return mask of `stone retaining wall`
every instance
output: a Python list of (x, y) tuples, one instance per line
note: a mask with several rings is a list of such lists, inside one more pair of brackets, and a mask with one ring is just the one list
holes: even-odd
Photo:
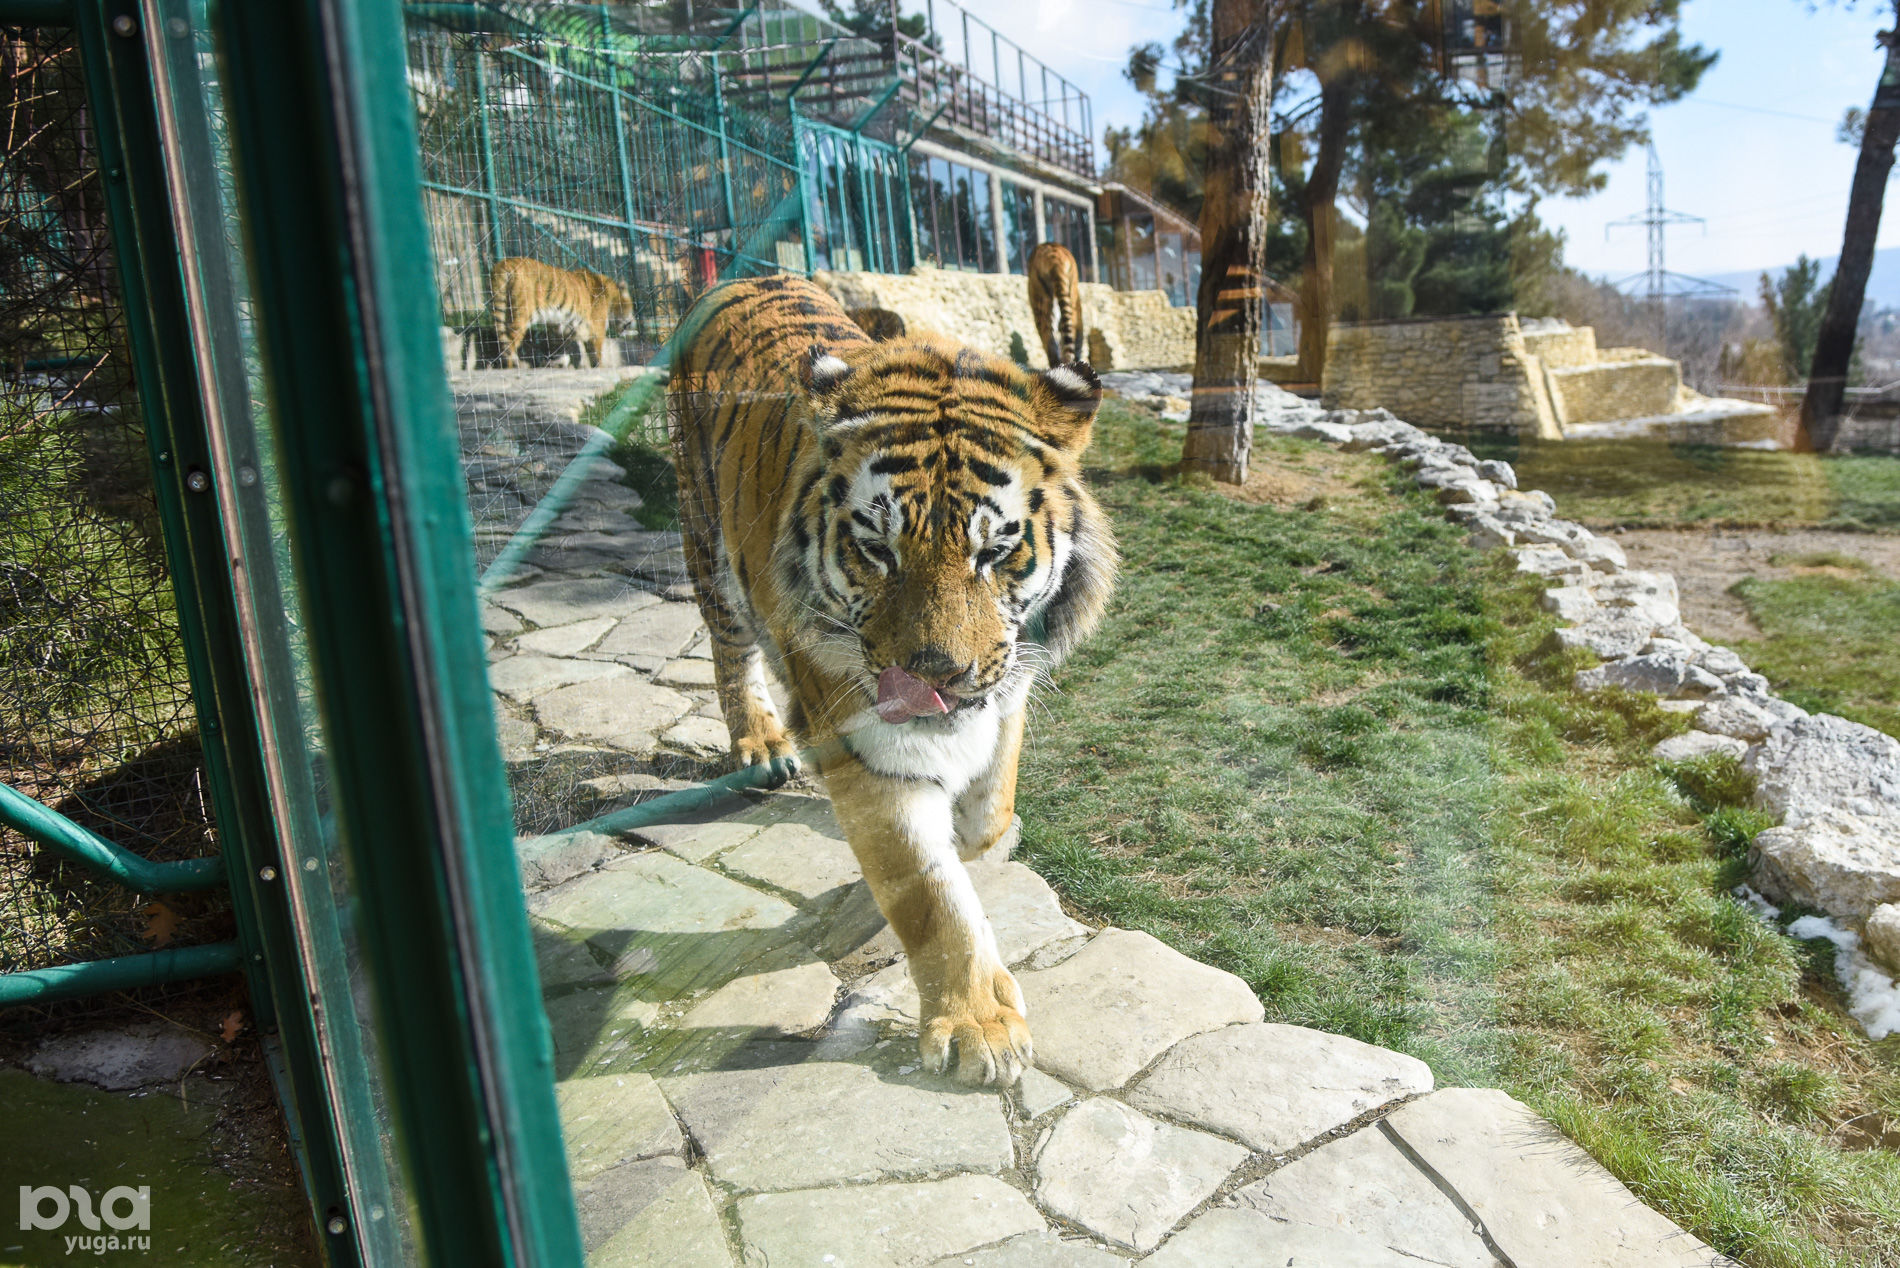
[(1528, 349), (1515, 313), (1471, 317), (1335, 324), (1329, 333), (1323, 401), (1328, 409), (1388, 408), (1424, 427), (1512, 431), (1557, 440), (1563, 435), (1549, 398), (1542, 361)]
[[(879, 309), (901, 316), (908, 331), (935, 331), (995, 356), (1007, 357), (1036, 368), (1046, 368), (1046, 357), (1029, 308), (1025, 278), (1016, 275), (984, 274), (920, 267), (904, 275), (818, 271), (813, 278), (848, 310)], [(1163, 291), (1119, 292), (1107, 286), (1086, 283), (1081, 285), (1088, 358), (1096, 370), (1171, 369), (1190, 365), (1194, 356), (1195, 310), (1170, 307)]]
[(1635, 349), (1637, 355), (1592, 364), (1560, 368), (1547, 366), (1553, 407), (1564, 425), (1613, 421), (1675, 412), (1682, 390), (1680, 363)]

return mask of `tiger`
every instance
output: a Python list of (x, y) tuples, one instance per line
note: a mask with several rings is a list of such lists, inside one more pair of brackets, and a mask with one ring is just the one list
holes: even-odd
[[(963, 861), (1009, 855), (1022, 827), (1013, 809), (1026, 701), (1035, 677), (1056, 666), (1100, 621), (1119, 563), (1111, 526), (1083, 483), (1080, 466), (1103, 390), (1093, 369), (1079, 362), (1037, 374), (926, 332), (873, 342), (826, 292), (804, 278), (782, 275), (728, 282), (705, 296), (683, 326), (669, 384), (684, 552), (697, 603), (710, 631), (714, 674), (736, 765), (772, 787), (800, 772), (800, 745), (815, 764), (877, 904), (904, 947), (922, 1006), (919, 1042), (924, 1066), (967, 1083), (1013, 1084), (1034, 1057), (1021, 991), (1002, 958)], [(782, 719), (766, 687), (767, 665), (790, 699)]]
[(1049, 366), (1053, 367), (1081, 360), (1084, 335), (1078, 265), (1072, 253), (1060, 244), (1045, 242), (1036, 246), (1030, 254), (1027, 267), (1028, 298), (1036, 330), (1042, 341)]
[(490, 271), (490, 311), (503, 366), (514, 369), (520, 365), (519, 348), (530, 326), (547, 322), (577, 328), (585, 350), (579, 362), (583, 367), (590, 354), (596, 367), (602, 366), (603, 345), (612, 325), (621, 325), (633, 319), (632, 299), (623, 284), (589, 269), (566, 270), (524, 256), (498, 259)]

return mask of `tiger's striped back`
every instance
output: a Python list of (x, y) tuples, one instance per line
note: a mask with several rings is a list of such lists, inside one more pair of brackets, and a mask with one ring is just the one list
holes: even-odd
[(498, 260), (490, 271), (490, 312), (503, 364), (511, 369), (519, 365), (519, 347), (532, 325), (555, 321), (577, 329), (596, 367), (603, 363), (604, 344), (612, 322), (630, 320), (633, 314), (631, 296), (619, 282), (589, 269), (565, 270), (527, 257), (509, 257)]

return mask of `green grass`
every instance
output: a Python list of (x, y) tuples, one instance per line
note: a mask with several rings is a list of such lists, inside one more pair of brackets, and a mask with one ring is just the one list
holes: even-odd
[(1787, 698), (1809, 710), (1835, 713), (1900, 737), (1900, 583), (1869, 574), (1860, 560), (1849, 560), (1853, 567), (1804, 559), (1790, 562), (1798, 566), (1833, 566), (1851, 575), (1819, 574), (1773, 579), (1746, 577), (1730, 588), (1744, 602), (1764, 638), (1735, 645), (1737, 650)]
[(1829, 457), (1647, 441), (1569, 441), (1545, 444), (1489, 439), (1473, 443), (1474, 449), (1515, 462), (1521, 487), (1544, 489), (1556, 497), (1566, 516), (1588, 523), (1652, 527), (1695, 525), (1800, 526), (1876, 530), (1900, 530), (1900, 457), (1871, 455)]
[(1456, 530), (1379, 463), (1296, 442), (1263, 441), (1255, 463), (1282, 471), (1327, 471), (1332, 490), (1319, 510), (1258, 505), (1168, 475), (1182, 431), (1113, 400), (1105, 405), (1094, 455), (1096, 490), (1115, 521), (1128, 563), (1109, 619), (1034, 706), (1021, 795), (1025, 859), (1090, 916), (1146, 931), (1242, 976), (1266, 1002), (1269, 1018), (1319, 1027), (1415, 1053), (1432, 1064), (1442, 1084), (1498, 1085), (1550, 1115), (1651, 1203), (1749, 1265), (1900, 1264), (1900, 1156), (1841, 1147), (1842, 1124), (1900, 1120), (1900, 1043), (1871, 1044), (1845, 1019), (1825, 961), (1758, 922), (1729, 896), (1761, 817), (1743, 808), (1749, 784), (1732, 763), (1659, 770), (1647, 751), (1685, 723), (1642, 697), (1579, 697), (1567, 684), (1584, 658), (1558, 649), (1528, 583), (1471, 555)]
[[(623, 435), (606, 456), (627, 471), (622, 483), (640, 495), (643, 504), (631, 514), (647, 530), (678, 530), (678, 488), (667, 439), (666, 398), (664, 391), (654, 391), (650, 382), (634, 378), (619, 390), (605, 394), (585, 406), (579, 419), (584, 425), (626, 427)], [(614, 417), (624, 401), (638, 404), (638, 417), (622, 420)]]

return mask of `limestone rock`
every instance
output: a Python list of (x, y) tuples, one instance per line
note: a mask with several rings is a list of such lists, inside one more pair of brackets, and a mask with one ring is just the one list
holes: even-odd
[(579, 1184), (622, 1162), (684, 1153), (684, 1140), (670, 1110), (651, 1076), (632, 1072), (563, 1080), (555, 1085), (571, 1180)]
[(1592, 582), (1591, 593), (1598, 603), (1606, 607), (1629, 609), (1651, 620), (1657, 628), (1678, 624), (1680, 620), (1679, 595), (1676, 581), (1673, 574), (1630, 570)]
[(1540, 606), (1545, 610), (1553, 613), (1561, 620), (1576, 623), (1588, 621), (1598, 613), (1599, 607), (1590, 591), (1581, 585), (1563, 585), (1546, 590), (1539, 600)]
[(758, 825), (728, 818), (699, 821), (683, 818), (677, 822), (653, 822), (628, 830), (628, 835), (634, 840), (660, 848), (689, 862), (700, 863), (755, 836), (760, 829)]
[(106, 1028), (63, 1033), (44, 1040), (24, 1064), (33, 1074), (63, 1082), (87, 1082), (112, 1091), (128, 1090), (155, 1083), (175, 1084), (214, 1052), (214, 1046), (195, 1032), (162, 1021), (152, 1020)]
[(1568, 549), (1572, 557), (1603, 571), (1613, 572), (1626, 569), (1628, 564), (1627, 557), (1621, 547), (1609, 539), (1593, 535), (1587, 535), (1570, 543)]
[(1297, 1026), (1259, 1023), (1226, 1027), (1188, 1038), (1171, 1049), (1128, 1097), (1132, 1105), (1235, 1138), (1260, 1152), (1288, 1152), (1382, 1105), (1432, 1090), (1431, 1070), (1415, 1058), (1341, 1036)]
[(1005, 965), (1017, 965), (1040, 948), (1059, 940), (1088, 934), (1089, 929), (1062, 912), (1058, 897), (1043, 878), (1027, 866), (1011, 861), (985, 859), (967, 864), (967, 869), (994, 933)]
[(496, 719), (496, 732), (504, 761), (511, 764), (533, 760), (539, 733), (534, 724), (523, 719), (498, 715)]
[(1233, 975), (1189, 959), (1144, 933), (1107, 929), (1080, 951), (1049, 969), (1018, 974), (1034, 1038), (1037, 1064), (1065, 1081), (1096, 1092), (1120, 1086), (1168, 1048), (1188, 1036), (1233, 1023), (1261, 1021), (1264, 1009), (1243, 982)]
[(958, 1170), (1000, 1171), (1013, 1163), (1013, 1147), (1001, 1098), (995, 1092), (957, 1088), (937, 1078), (917, 1083), (888, 1081), (866, 1066), (840, 1061), (810, 1061), (752, 1069), (722, 1069), (662, 1079), (662, 1087), (716, 1179), (742, 1191), (779, 1191), (832, 1183), (884, 1181)]
[(1635, 656), (1577, 672), (1574, 682), (1578, 690), (1588, 692), (1613, 686), (1636, 692), (1646, 692), (1665, 697), (1703, 697), (1720, 692), (1723, 688), (1721, 681), (1678, 656), (1666, 652)]
[(1273, 1268), (1422, 1268), (1418, 1259), (1396, 1252), (1369, 1238), (1338, 1229), (1276, 1220), (1252, 1210), (1216, 1207), (1195, 1218), (1155, 1254), (1142, 1261), (1144, 1268)]
[(512, 613), (492, 603), (484, 601), (480, 605), (480, 625), (485, 633), (504, 636), (516, 633), (524, 627), (522, 621)]
[(1561, 646), (1587, 648), (1607, 661), (1635, 656), (1650, 639), (1655, 627), (1652, 619), (1625, 609), (1602, 609), (1579, 625), (1557, 629), (1555, 636)]
[(530, 929), (536, 955), (539, 981), (544, 994), (580, 986), (612, 986), (615, 980), (610, 972), (596, 959), (583, 940), (562, 927), (530, 916)]
[(1513, 490), (1517, 489), (1517, 477), (1510, 463), (1500, 460), (1480, 461), (1476, 469), (1483, 478), (1506, 489)]
[(1742, 759), (1748, 748), (1747, 742), (1739, 738), (1697, 730), (1693, 730), (1683, 734), (1667, 738), (1654, 746), (1653, 754), (1663, 761), (1679, 762), (1719, 755)]
[(1239, 1205), (1277, 1220), (1349, 1233), (1423, 1262), (1457, 1268), (1495, 1268), (1497, 1262), (1472, 1223), (1449, 1197), (1412, 1163), (1381, 1128), (1374, 1124), (1315, 1150), (1234, 1194)]
[(656, 597), (617, 578), (589, 578), (539, 581), (514, 588), (495, 591), (488, 595), (488, 601), (516, 614), (539, 627), (559, 626), (604, 616), (623, 617), (660, 603)]
[(1314, 440), (1336, 445), (1345, 445), (1355, 437), (1352, 428), (1343, 425), (1313, 420), (1298, 423), (1286, 433), (1298, 438)]
[(1244, 1148), (1203, 1133), (1161, 1122), (1109, 1098), (1095, 1098), (1066, 1113), (1043, 1139), (1035, 1154), (1037, 1200), (1047, 1209), (1108, 1241), (1142, 1252), (1152, 1250), (1176, 1223), (1203, 1200), (1248, 1156)]
[(1728, 694), (1707, 701), (1698, 708), (1695, 717), (1696, 727), (1705, 732), (1751, 742), (1763, 739), (1779, 721), (1751, 698)]
[(774, 1268), (779, 1265), (812, 1265), (827, 1268), (911, 1268), (1047, 1227), (1021, 1193), (992, 1176), (960, 1176), (926, 1183), (887, 1184), (752, 1195), (738, 1200), (737, 1213), (748, 1266)]
[(1866, 726), (1833, 715), (1816, 714), (1773, 730), (1749, 755), (1745, 764), (1757, 780), (1756, 805), (1794, 821), (1823, 808), (1837, 808), (1860, 816), (1900, 815), (1900, 741)]
[(1813, 809), (1799, 821), (1763, 831), (1755, 837), (1751, 854), (1754, 887), (1779, 903), (1798, 903), (1856, 923), (1866, 920), (1879, 905), (1900, 902), (1900, 814), (1864, 817), (1839, 808)]
[(1119, 1268), (1129, 1262), (1087, 1241), (1066, 1241), (1053, 1231), (1022, 1234), (996, 1246), (939, 1260), (932, 1268)]
[[(669, 728), (692, 709), (693, 701), (675, 691), (648, 682), (636, 673), (619, 666), (607, 666), (617, 670), (617, 674), (535, 695), (533, 704), (541, 724), (574, 740), (600, 742), (640, 752), (652, 747), (658, 733)], [(602, 663), (573, 661), (561, 663), (594, 666)]]
[(687, 1168), (677, 1159), (664, 1158), (626, 1164), (605, 1173), (576, 1191), (575, 1197), (588, 1268), (731, 1268), (733, 1262), (714, 1199), (702, 1175)]
[(1515, 535), (1509, 526), (1486, 513), (1471, 517), (1467, 522), (1470, 531), (1467, 543), (1473, 548), (1482, 552), (1509, 548), (1515, 544)]
[(1588, 566), (1581, 561), (1573, 559), (1559, 547), (1546, 544), (1535, 544), (1516, 547), (1515, 553), (1518, 563), (1518, 572), (1550, 577), (1576, 577), (1588, 571)]
[(1900, 903), (1889, 902), (1878, 906), (1867, 919), (1863, 935), (1863, 944), (1870, 957), (1896, 976), (1900, 976)]
[(1697, 665), (1724, 679), (1749, 672), (1749, 668), (1737, 653), (1727, 647), (1708, 647), (1697, 656)]
[(1517, 1264), (1591, 1265), (1595, 1268), (1701, 1268), (1730, 1262), (1641, 1202), (1589, 1156), (1526, 1107), (1501, 1092), (1484, 1089), (1446, 1089), (1401, 1107), (1385, 1120), (1397, 1137), (1463, 1199), (1501, 1251)]
[(576, 930), (614, 962), (621, 975), (639, 978), (653, 990), (675, 992), (722, 985), (764, 954), (792, 945), (789, 926), (796, 910), (786, 902), (658, 852), (625, 856), (571, 882), (530, 897), (530, 908), (536, 915)]

